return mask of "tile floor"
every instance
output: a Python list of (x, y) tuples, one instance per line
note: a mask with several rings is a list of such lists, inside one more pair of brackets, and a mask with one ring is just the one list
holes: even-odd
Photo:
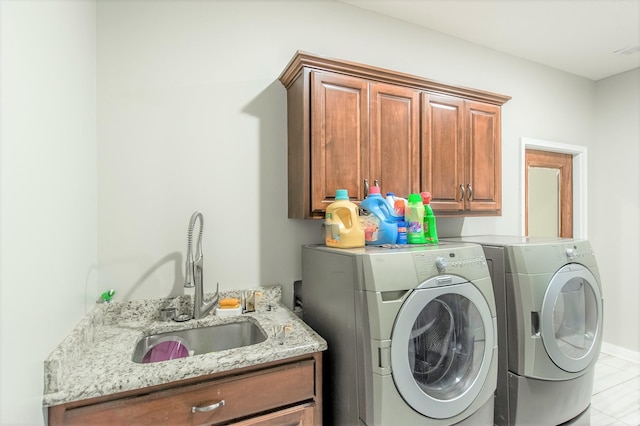
[(633, 362), (604, 353), (601, 354), (596, 365), (594, 385), (591, 407), (591, 426), (598, 426), (614, 425), (619, 426), (640, 426), (640, 363)]

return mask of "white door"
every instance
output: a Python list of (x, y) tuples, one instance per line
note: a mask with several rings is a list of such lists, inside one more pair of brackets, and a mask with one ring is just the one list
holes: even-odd
[(494, 324), (489, 306), (480, 291), (470, 282), (433, 288), (442, 277), (437, 277), (423, 283), (419, 289), (414, 290), (404, 303), (397, 316), (392, 333), (391, 354), (392, 375), (396, 386), (403, 399), (415, 410), (428, 417), (444, 419), (456, 416), (468, 408), (478, 395), (488, 376), (494, 349)]
[(601, 338), (602, 308), (602, 298), (596, 279), (588, 269), (579, 264), (567, 264), (555, 273), (548, 287), (543, 301), (541, 315), (541, 335), (544, 346), (551, 360), (560, 368), (569, 372), (579, 372), (589, 366), (598, 352), (599, 342)]

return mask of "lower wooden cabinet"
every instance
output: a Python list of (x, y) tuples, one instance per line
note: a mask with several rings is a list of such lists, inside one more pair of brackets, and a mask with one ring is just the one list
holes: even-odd
[(249, 368), (236, 372), (222, 373), (193, 380), (178, 382), (158, 388), (140, 390), (49, 407), (49, 425), (204, 425), (227, 424), (256, 425), (313, 425), (322, 423), (321, 352), (269, 364), (258, 368)]

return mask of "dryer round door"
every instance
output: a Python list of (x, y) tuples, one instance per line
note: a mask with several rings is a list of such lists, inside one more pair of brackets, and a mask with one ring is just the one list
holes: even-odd
[[(392, 375), (396, 386), (403, 399), (416, 411), (428, 417), (442, 419), (453, 417), (467, 409), (478, 396), (488, 376), (494, 349), (494, 323), (489, 306), (483, 295), (472, 283), (466, 283), (433, 288), (420, 288), (413, 291), (403, 304), (396, 318), (392, 332), (391, 351)], [(424, 283), (421, 287), (428, 287), (433, 279)]]
[(579, 372), (588, 367), (597, 355), (601, 335), (602, 313), (602, 297), (596, 278), (587, 268), (579, 264), (567, 264), (557, 271), (550, 281), (543, 300), (541, 314), (541, 335), (544, 346), (551, 360), (559, 367), (568, 372)]

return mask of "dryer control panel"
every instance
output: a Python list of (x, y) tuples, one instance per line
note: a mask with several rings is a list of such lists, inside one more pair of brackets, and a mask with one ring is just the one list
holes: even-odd
[(571, 244), (566, 244), (563, 251), (561, 247), (560, 251), (564, 253), (568, 261), (579, 261), (582, 259), (589, 258), (593, 256), (593, 251), (590, 244), (586, 244), (582, 242), (578, 242)]
[(560, 240), (546, 244), (527, 244), (511, 246), (507, 247), (508, 261), (506, 273), (531, 274), (548, 274), (556, 271), (566, 264), (571, 263), (577, 263), (582, 264), (590, 268), (596, 268), (596, 262), (592, 247), (587, 240), (578, 240), (564, 241)]

